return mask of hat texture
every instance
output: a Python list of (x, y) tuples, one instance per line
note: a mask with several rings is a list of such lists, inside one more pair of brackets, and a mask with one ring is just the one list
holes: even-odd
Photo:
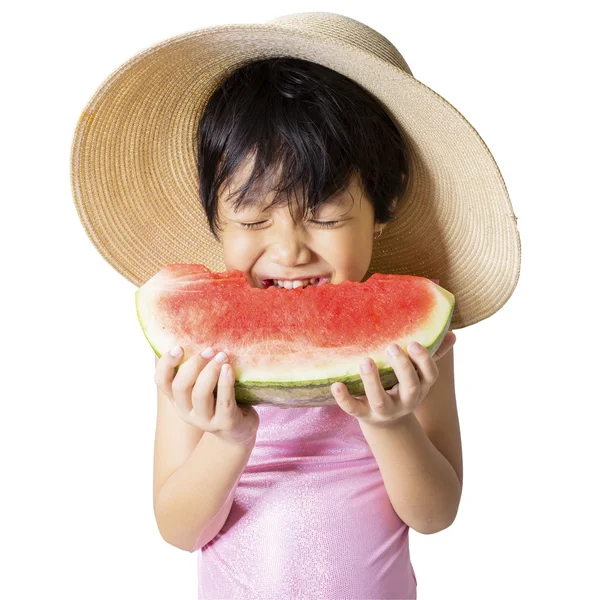
[(173, 37), (150, 47), (128, 60), (103, 82), (83, 110), (76, 126), (71, 149), (71, 185), (77, 213), (90, 240), (109, 264), (138, 288), (168, 263), (200, 263), (215, 271), (226, 271), (221, 243), (212, 236), (200, 201), (197, 165), (197, 126), (210, 95), (232, 71), (248, 63), (276, 56), (294, 57), (318, 63), (345, 75), (377, 97), (407, 140), (411, 173), (405, 196), (374, 246), (369, 272), (408, 274), (439, 279), (440, 285), (455, 295), (456, 303), (450, 329), (466, 327), (495, 314), (511, 296), (519, 279), (521, 246), (515, 217), (502, 175), (488, 147), (471, 124), (447, 100), (415, 78), (397, 48), (381, 34), (361, 22), (337, 13), (309, 12), (286, 15), (261, 24), (233, 24), (208, 27)]

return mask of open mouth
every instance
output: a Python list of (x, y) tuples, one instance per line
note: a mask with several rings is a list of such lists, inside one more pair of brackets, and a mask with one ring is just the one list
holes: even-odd
[[(321, 277), (303, 281), (303, 283), (299, 285), (297, 283), (296, 287), (300, 287), (304, 288), (310, 286), (318, 286), (328, 284), (331, 277), (327, 276), (323, 276)], [(281, 280), (277, 281), (272, 279), (262, 279), (261, 284), (262, 288), (265, 289), (269, 287), (274, 286), (281, 289), (292, 289), (292, 287), (288, 282), (289, 288), (282, 284)]]

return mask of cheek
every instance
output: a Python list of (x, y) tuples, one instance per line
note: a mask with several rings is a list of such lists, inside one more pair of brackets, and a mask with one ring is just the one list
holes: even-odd
[(260, 250), (255, 242), (254, 244), (247, 236), (241, 235), (228, 234), (223, 236), (223, 254), (226, 265), (235, 265), (230, 268), (236, 268), (240, 265), (246, 264), (252, 261), (254, 256), (260, 252)]
[(357, 234), (340, 237), (335, 244), (330, 243), (323, 248), (322, 256), (326, 259), (328, 263), (333, 265), (338, 273), (344, 273), (349, 278), (354, 280), (358, 277), (360, 279), (369, 266), (371, 259), (373, 246), (368, 237)]

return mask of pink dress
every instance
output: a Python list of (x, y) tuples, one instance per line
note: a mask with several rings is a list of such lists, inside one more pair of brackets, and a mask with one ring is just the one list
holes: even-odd
[(256, 405), (260, 420), (255, 447), (234, 491), (234, 500), (228, 517), (220, 532), (198, 552), (198, 598), (209, 600), (338, 600), (415, 599), (417, 584), (409, 554), (409, 528), (396, 514), (387, 495), (379, 468), (356, 419), (337, 406), (290, 408)]

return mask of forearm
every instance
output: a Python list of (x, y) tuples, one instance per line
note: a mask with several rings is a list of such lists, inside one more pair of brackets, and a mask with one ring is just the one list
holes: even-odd
[(158, 494), (156, 506), (156, 520), (162, 537), (171, 544), (179, 548), (192, 552), (212, 540), (222, 527), (230, 511), (233, 501), (235, 490), (252, 452), (253, 444), (244, 447), (234, 446), (223, 441), (217, 436), (206, 431), (187, 461), (166, 480)]
[(458, 477), (451, 464), (437, 449), (430, 440), (414, 414), (412, 412), (395, 424), (386, 428), (380, 428), (359, 422), (363, 433), (377, 462), (389, 497), (394, 510), (405, 523), (420, 533), (434, 533), (448, 527), (455, 519), (460, 501), (462, 490)]

